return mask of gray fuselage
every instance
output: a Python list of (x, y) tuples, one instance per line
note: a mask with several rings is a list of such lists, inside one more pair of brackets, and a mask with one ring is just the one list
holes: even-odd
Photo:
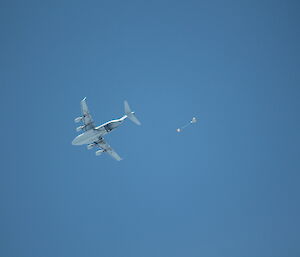
[(73, 145), (91, 144), (98, 141), (99, 140), (105, 135), (109, 133), (113, 130), (120, 126), (127, 117), (127, 115), (125, 115), (119, 119), (109, 121), (99, 126), (84, 132), (76, 137), (72, 142)]

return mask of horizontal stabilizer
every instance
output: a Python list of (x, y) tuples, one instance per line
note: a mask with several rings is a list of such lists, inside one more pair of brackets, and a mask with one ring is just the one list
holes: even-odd
[(138, 125), (141, 125), (140, 121), (137, 118), (134, 112), (132, 111), (131, 110), (129, 105), (127, 101), (125, 99), (124, 104), (124, 108), (126, 116), (133, 122)]

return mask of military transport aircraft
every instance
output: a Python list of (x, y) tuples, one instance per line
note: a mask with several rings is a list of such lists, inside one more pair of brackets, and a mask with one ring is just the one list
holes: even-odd
[(125, 115), (121, 118), (109, 121), (95, 128), (94, 122), (89, 112), (88, 107), (86, 101), (86, 97), (81, 101), (81, 105), (82, 117), (77, 117), (74, 121), (77, 123), (81, 121), (83, 122), (83, 125), (76, 128), (76, 132), (85, 131), (79, 135), (72, 141), (72, 145), (79, 145), (88, 144), (86, 149), (91, 149), (94, 147), (98, 147), (101, 149), (95, 152), (97, 156), (102, 154), (104, 151), (110, 155), (118, 161), (123, 159), (104, 141), (103, 136), (109, 133), (116, 128), (121, 125), (126, 118), (128, 118), (136, 124), (141, 126), (140, 122), (135, 115), (131, 110), (127, 101), (124, 102)]

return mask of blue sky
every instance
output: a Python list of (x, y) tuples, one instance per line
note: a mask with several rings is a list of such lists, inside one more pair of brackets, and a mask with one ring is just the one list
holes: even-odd
[[(221, 256), (242, 257), (295, 257), (300, 255), (299, 233), (300, 227), (299, 186), (300, 76), (299, 4), (295, 1), (97, 1), (89, 3), (62, 1), (58, 4), (29, 2), (22, 4), (2, 1), (0, 11), (0, 68), (1, 118), (0, 227), (0, 256), (13, 257), (116, 256), (147, 257), (162, 256), (217, 257)], [(106, 155), (95, 157), (94, 150), (88, 151), (85, 147), (72, 146), (71, 142), (76, 135), (73, 119), (80, 114), (79, 101), (86, 96), (93, 119), (99, 124), (123, 115), (123, 100), (127, 99), (143, 124), (139, 127), (128, 121), (105, 138), (125, 160), (117, 162)], [(176, 128), (188, 122), (195, 115), (200, 121), (178, 135)]]

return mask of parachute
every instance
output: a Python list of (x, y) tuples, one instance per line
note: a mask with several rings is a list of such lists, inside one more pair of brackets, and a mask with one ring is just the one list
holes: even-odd
[(192, 124), (196, 123), (197, 122), (197, 118), (195, 117), (193, 117), (188, 123), (181, 127), (176, 129), (177, 132), (179, 133), (187, 127), (191, 125)]

